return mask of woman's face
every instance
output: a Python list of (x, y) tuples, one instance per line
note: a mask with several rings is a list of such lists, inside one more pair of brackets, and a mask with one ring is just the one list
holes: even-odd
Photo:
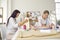
[(17, 13), (16, 17), (18, 17), (20, 13)]
[(49, 14), (47, 13), (45, 14), (43, 14), (43, 18), (46, 19), (47, 19)]

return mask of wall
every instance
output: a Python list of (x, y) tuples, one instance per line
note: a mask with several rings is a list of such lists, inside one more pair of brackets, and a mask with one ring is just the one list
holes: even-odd
[[(2, 0), (2, 3), (3, 5), (0, 4), (0, 5), (4, 7), (4, 22), (6, 22), (7, 18), (10, 16), (12, 12), (10, 12), (16, 9), (20, 10), (21, 12), (30, 11), (40, 11), (41, 12), (46, 9), (50, 10), (54, 10), (55, 9), (55, 5), (54, 0)], [(0, 1), (1, 3), (1, 0)]]
[(19, 9), (21, 11), (25, 11), (23, 12), (28, 11), (41, 11), (41, 12), (46, 9), (50, 10), (54, 10), (55, 9), (55, 5), (54, 0), (12, 0), (12, 11), (15, 9)]
[[(41, 14), (43, 11), (44, 10), (49, 10), (50, 11), (55, 10), (55, 4), (54, 0), (12, 0), (11, 3), (11, 8), (12, 10), (11, 10), (13, 13), (13, 10), (18, 9), (19, 10), (22, 12), (31, 11), (40, 11)], [(20, 17), (17, 19), (20, 20)]]

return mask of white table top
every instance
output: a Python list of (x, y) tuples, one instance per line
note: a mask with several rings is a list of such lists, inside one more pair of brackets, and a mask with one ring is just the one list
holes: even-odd
[[(33, 30), (30, 30), (30, 31), (24, 31), (23, 30), (21, 31), (21, 30), (18, 30), (13, 37), (12, 40), (16, 40), (17, 37), (22, 35), (18, 35), (18, 34), (21, 34), (21, 32), (23, 33), (24, 36), (23, 37), (25, 37), (26, 35), (25, 34), (27, 34), (27, 37), (29, 33), (31, 34), (32, 33), (34, 34), (35, 33), (35, 35), (38, 35), (38, 34), (41, 36), (41, 35), (45, 35), (45, 34), (56, 34), (57, 32), (56, 31), (53, 31), (51, 33), (50, 32), (47, 32), (45, 33), (45, 32), (41, 32), (41, 31), (39, 32), (39, 31), (33, 31)], [(37, 32), (38, 32), (38, 33)], [(40, 34), (39, 34), (40, 33)], [(21, 38), (21, 37), (20, 38)]]

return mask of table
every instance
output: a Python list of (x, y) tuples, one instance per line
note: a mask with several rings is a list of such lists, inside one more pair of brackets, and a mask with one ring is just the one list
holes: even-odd
[(35, 30), (24, 31), (18, 30), (12, 39), (13, 40), (34, 40), (47, 39), (57, 39), (55, 38), (59, 39), (60, 37), (60, 32), (56, 32), (55, 30), (51, 30), (51, 32), (50, 33), (46, 32), (47, 33), (43, 32), (40, 32), (40, 30), (34, 31)]

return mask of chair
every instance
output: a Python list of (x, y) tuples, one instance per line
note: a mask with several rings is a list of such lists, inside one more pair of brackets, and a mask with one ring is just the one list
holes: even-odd
[(6, 40), (6, 25), (4, 24), (2, 24), (1, 29), (1, 34), (2, 40)]

